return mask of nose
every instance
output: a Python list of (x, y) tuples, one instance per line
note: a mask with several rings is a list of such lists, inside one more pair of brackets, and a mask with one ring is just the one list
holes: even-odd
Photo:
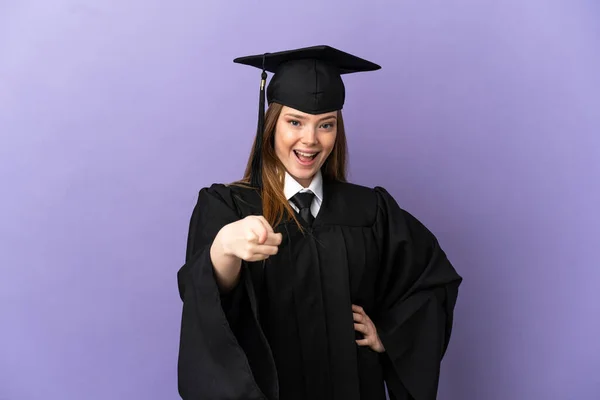
[(318, 143), (317, 136), (316, 128), (310, 127), (308, 127), (304, 130), (303, 135), (301, 141), (303, 145), (315, 145)]

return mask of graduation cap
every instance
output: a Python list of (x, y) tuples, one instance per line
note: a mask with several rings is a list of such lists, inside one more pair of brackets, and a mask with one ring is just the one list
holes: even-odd
[(379, 70), (379, 65), (326, 45), (321, 45), (277, 52), (235, 58), (234, 62), (262, 69), (260, 89), (257, 137), (253, 154), (251, 184), (258, 187), (262, 186), (262, 159), (261, 155), (264, 124), (265, 102), (265, 87), (267, 76), (267, 71), (274, 74), (266, 90), (266, 97), (268, 105), (275, 102), (309, 114), (318, 114), (341, 110), (345, 100), (345, 89), (341, 75), (350, 73)]

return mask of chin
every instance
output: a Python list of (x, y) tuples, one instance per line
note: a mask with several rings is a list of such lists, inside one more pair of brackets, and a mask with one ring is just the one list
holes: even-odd
[(298, 168), (288, 171), (291, 176), (292, 176), (297, 180), (312, 180), (318, 169), (315, 169), (311, 168), (310, 170), (304, 169), (296, 169)]
[(308, 179), (312, 177), (315, 173), (314, 171), (310, 170), (294, 170), (290, 171), (290, 175), (291, 175), (298, 179)]

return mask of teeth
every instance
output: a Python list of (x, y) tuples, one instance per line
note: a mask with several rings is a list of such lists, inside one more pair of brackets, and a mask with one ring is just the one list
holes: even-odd
[(298, 151), (296, 151), (296, 153), (304, 157), (308, 157), (310, 158), (316, 156), (317, 153), (306, 153)]

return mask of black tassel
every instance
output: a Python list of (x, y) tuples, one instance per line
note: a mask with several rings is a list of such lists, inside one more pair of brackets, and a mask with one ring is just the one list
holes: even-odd
[(267, 53), (263, 57), (263, 65), (261, 79), (259, 101), (258, 122), (256, 138), (253, 154), (251, 180), (251, 185), (258, 188), (262, 187), (262, 147), (264, 128), (265, 106), (265, 90), (267, 75), (265, 68), (265, 57)]

